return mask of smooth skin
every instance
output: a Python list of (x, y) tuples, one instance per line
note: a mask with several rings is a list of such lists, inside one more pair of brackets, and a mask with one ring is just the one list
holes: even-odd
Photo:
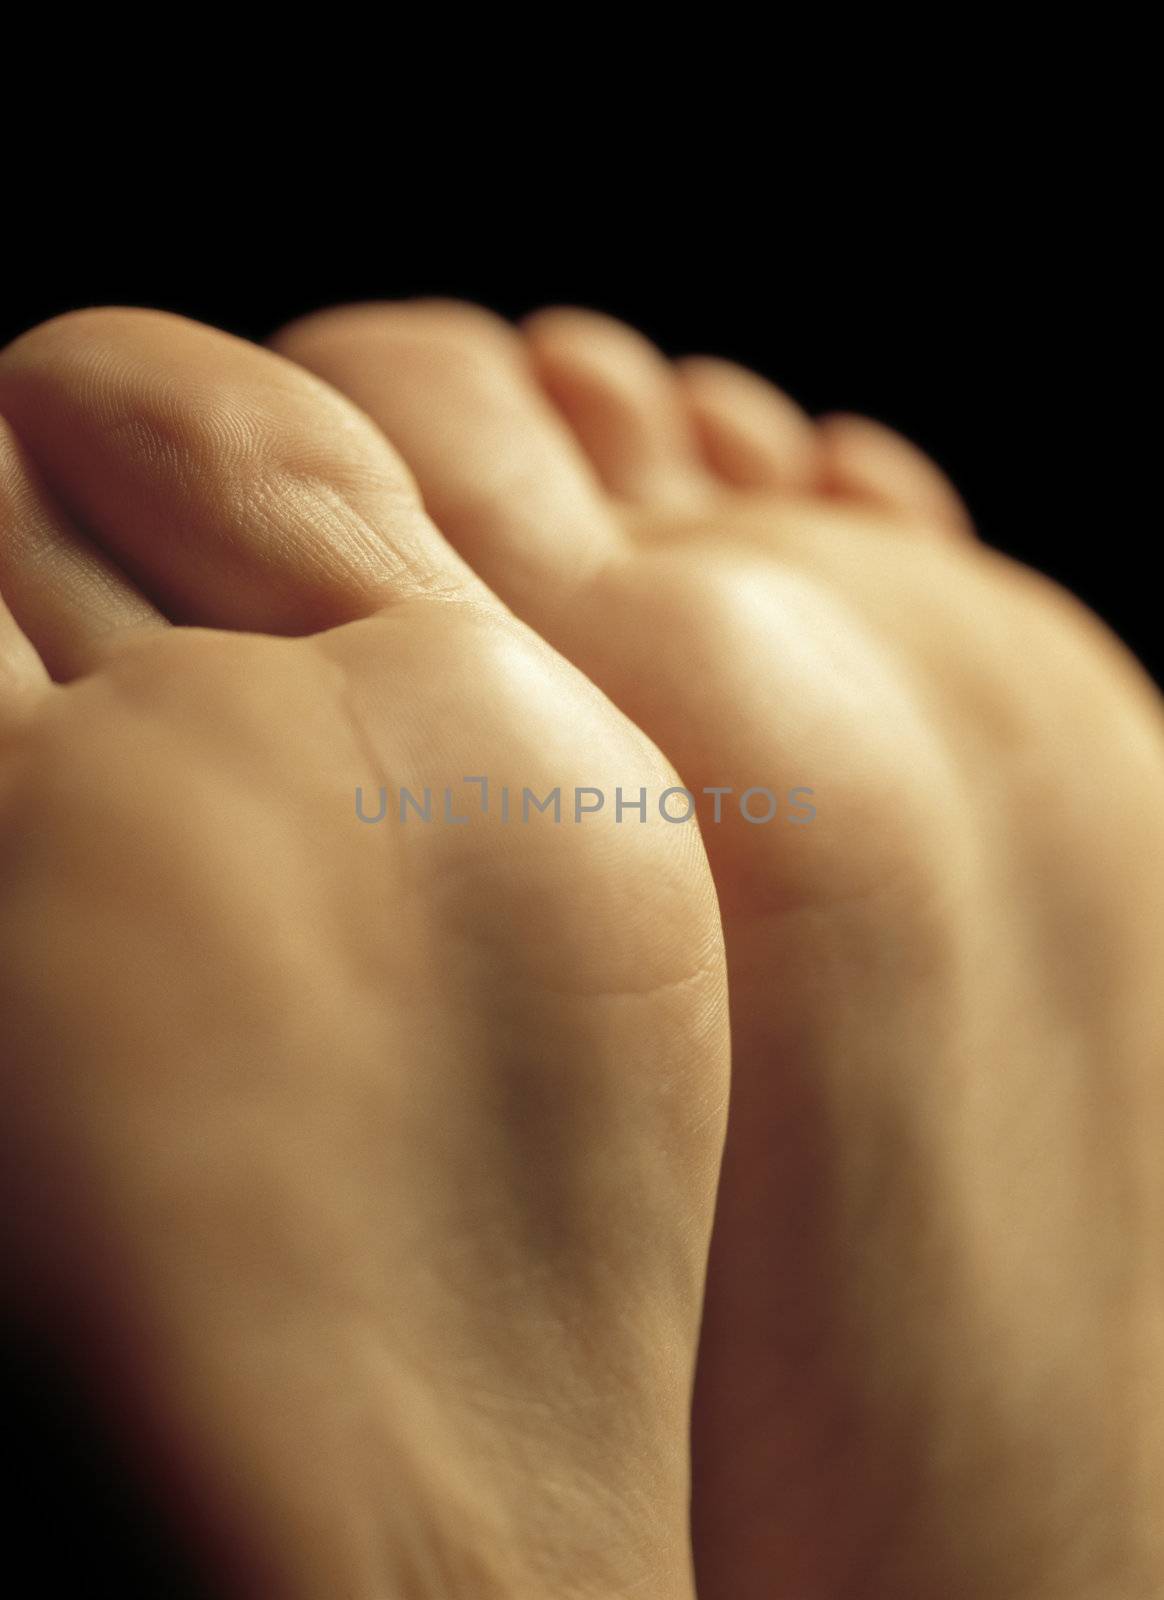
[(1164, 1591), (1164, 719), (1154, 686), (1101, 623), (1055, 585), (979, 544), (954, 490), (916, 448), (873, 422), (841, 416), (814, 423), (759, 377), (710, 358), (670, 364), (636, 332), (591, 312), (546, 310), (517, 330), (471, 305), (416, 303), (352, 307), (313, 316), (281, 332), (274, 345), (351, 396), (401, 452), (441, 529), (493, 590), (606, 692), (663, 750), (690, 788), (811, 785), (818, 811), (810, 826), (744, 824), (732, 805), (704, 830), (726, 929), (733, 1041), (732, 1103), (696, 1395), (694, 1516), (700, 1600), (1145, 1600)]
[(689, 1406), (728, 1087), (723, 941), (704, 850), (695, 827), (616, 825), (608, 811), (581, 822), (360, 823), (353, 792), (441, 786), (471, 774), (520, 788), (675, 785), (676, 773), (609, 701), (490, 594), (426, 515), (402, 457), (350, 404), (285, 358), (153, 312), (79, 313), (32, 331), (0, 356), (0, 1006), (4, 1283), (9, 1302), (63, 1348), (218, 1593), (264, 1600), (691, 1600)]
[(685, 1408), (725, 1090), (716, 918), (692, 831), (670, 828), (389, 830), (355, 823), (350, 791), (488, 769), (519, 782), (666, 784), (672, 768), (495, 598), (573, 659), (662, 746), (690, 786), (812, 785), (819, 809), (811, 827), (706, 825), (733, 977), (733, 1108), (696, 1397), (695, 1520), (702, 1600), (1141, 1598), (1159, 1590), (1161, 1474), (1161, 809), (1164, 763), (1159, 705), (1141, 673), (1099, 625), (1058, 590), (976, 545), (941, 475), (900, 439), (854, 418), (814, 425), (755, 376), (703, 359), (673, 368), (631, 331), (579, 312), (543, 313), (520, 333), (469, 306), (355, 308), (299, 323), (277, 345), (351, 394), (382, 432), (286, 363), (170, 317), (90, 312), (36, 330), (0, 359), (2, 486), (1, 980), (11, 1273), (119, 1407), (134, 1393), (139, 1448), (240, 1592), (267, 1596), (688, 1594)]

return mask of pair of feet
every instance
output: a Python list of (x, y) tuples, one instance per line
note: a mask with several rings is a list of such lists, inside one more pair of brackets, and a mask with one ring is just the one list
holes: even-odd
[[(423, 304), (346, 309), (292, 325), (269, 352), (155, 313), (91, 311), (37, 328), (0, 356), (0, 981), (10, 1272), (23, 1305), (69, 1335), (216, 1574), (258, 1596), (690, 1597), (689, 1476), (702, 1600), (1139, 1598), (1164, 1571), (1159, 1512), (1164, 1456), (1161, 907), (1164, 902), (1164, 725), (1152, 687), (1101, 625), (1052, 585), (979, 546), (938, 471), (896, 436), (852, 418), (814, 425), (762, 380), (712, 360), (672, 367), (630, 330), (585, 313), (544, 312), (519, 332), (468, 306)], [(657, 797), (686, 786), (703, 827), (666, 820)], [(564, 817), (520, 807), (559, 789)], [(430, 790), (432, 821), (396, 808)]]

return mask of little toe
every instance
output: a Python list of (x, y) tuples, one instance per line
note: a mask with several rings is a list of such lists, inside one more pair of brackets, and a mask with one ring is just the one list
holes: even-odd
[(482, 309), (462, 303), (433, 301), (355, 305), (318, 313), (291, 324), (273, 337), (273, 346), (324, 379), (355, 401), (381, 428), (408, 465), (438, 526), (484, 581), (511, 607), (532, 621), (542, 622), (603, 562), (617, 544), (618, 532), (610, 503), (573, 435), (533, 379), (524, 342), (514, 328)]
[(635, 330), (603, 314), (574, 309), (546, 309), (527, 319), (524, 326), (533, 366), (544, 389), (570, 425), (610, 494), (634, 504), (684, 507), (711, 499), (717, 486), (705, 463), (673, 367), (657, 348)]
[(822, 488), (834, 495), (859, 500), (928, 525), (934, 530), (973, 534), (973, 524), (960, 496), (941, 470), (921, 449), (889, 427), (863, 416), (840, 414), (823, 418), (818, 425), (821, 453)]
[(477, 591), (473, 576), (425, 516), (411, 476), (376, 428), (341, 396), (292, 363), (233, 337), (168, 314), (124, 309), (73, 313), (26, 333), (0, 356), (0, 407), (51, 490), (118, 565), (173, 621), (287, 634), (308, 633), (365, 615), (412, 594)]
[(43, 667), (61, 682), (91, 670), (110, 640), (126, 630), (164, 626), (167, 621), (105, 554), (85, 537), (47, 490), (13, 433), (0, 421), (0, 587), (13, 618)]
[(762, 377), (728, 360), (700, 356), (686, 358), (676, 365), (691, 421), (711, 469), (728, 485), (745, 490), (807, 492), (816, 488), (820, 466), (817, 433), (812, 420), (792, 399)]

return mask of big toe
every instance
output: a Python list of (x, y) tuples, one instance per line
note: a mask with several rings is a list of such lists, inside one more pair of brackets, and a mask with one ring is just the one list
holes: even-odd
[[(277, 355), (179, 317), (147, 311), (103, 310), (70, 314), (24, 334), (0, 356), (0, 409), (42, 491), (36, 514), (40, 545), (53, 547), (53, 562), (90, 596), (102, 583), (138, 615), (201, 625), (291, 634), (310, 632), (359, 617), (416, 593), (473, 590), (473, 577), (426, 516), (408, 469), (374, 426), (331, 388)], [(24, 571), (27, 609), (52, 611), (18, 546), (9, 541), (10, 564)], [(24, 550), (33, 547), (25, 515)]]
[(619, 535), (609, 500), (584, 450), (537, 383), (523, 339), (513, 327), (481, 308), (457, 302), (424, 301), (351, 306), (318, 313), (290, 325), (274, 337), (275, 347), (351, 396), (380, 427), (407, 462), (436, 521), (481, 577), (514, 609), (543, 627), (616, 547)]

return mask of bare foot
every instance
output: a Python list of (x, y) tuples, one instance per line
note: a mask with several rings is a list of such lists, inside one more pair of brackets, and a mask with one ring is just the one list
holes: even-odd
[[(216, 1590), (277, 1600), (545, 1600), (630, 1594), (691, 1600), (688, 1411), (726, 1092), (726, 1013), (718, 916), (698, 834), (660, 821), (631, 829), (589, 800), (580, 821), (516, 809), (522, 790), (667, 788), (676, 775), (605, 698), (491, 597), (424, 514), (401, 459), (351, 406), (289, 362), (176, 318), (118, 311), (72, 315), (25, 335), (0, 358), (0, 411), (7, 420), (0, 477), (0, 1005), (4, 1014), (3, 1161), (8, 1276), (83, 1370), (173, 1510), (185, 1515)], [(443, 818), (441, 785), (452, 785), (454, 817), (479, 791), (464, 775), (489, 779), (494, 804), (467, 826)], [(436, 789), (431, 821), (397, 805)]]
[(1164, 719), (1148, 680), (1099, 622), (1052, 584), (977, 544), (955, 493), (914, 447), (874, 424), (840, 417), (816, 426), (761, 379), (715, 360), (669, 364), (632, 330), (586, 312), (542, 312), (518, 332), (472, 307), (437, 303), (340, 309), (291, 325), (276, 345), (351, 395), (402, 452), (440, 526), (489, 584), (655, 738), (696, 794), (725, 920), (732, 994), (733, 1101), (698, 1388), (695, 1523), (703, 1600), (1085, 1600), (1148, 1597), (1163, 1581), (1164, 1196), (1158, 1159), (1164, 1131)]

